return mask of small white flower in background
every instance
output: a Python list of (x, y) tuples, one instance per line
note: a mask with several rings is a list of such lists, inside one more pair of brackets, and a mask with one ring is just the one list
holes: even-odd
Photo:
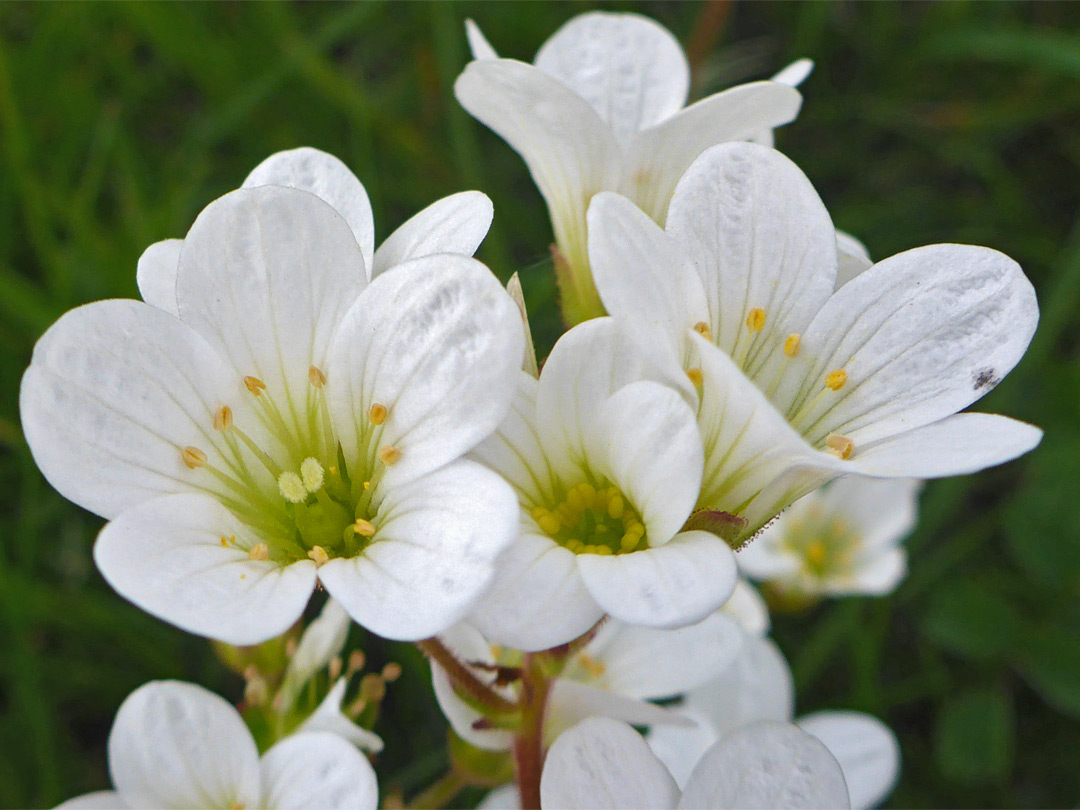
[[(747, 638), (734, 662), (710, 683), (690, 691), (680, 707), (672, 708), (698, 723), (695, 727), (655, 726), (649, 732), (648, 744), (680, 785), (688, 783), (696, 765), (710, 746), (762, 721), (791, 722), (794, 715), (794, 686), (790, 668), (776, 645), (767, 638)], [(839, 763), (846, 781), (852, 807), (861, 810), (877, 805), (891, 792), (900, 773), (900, 747), (890, 729), (874, 717), (862, 713), (841, 711), (821, 711), (796, 719), (795, 724), (822, 741)]]
[(871, 479), (852, 475), (831, 483), (799, 499), (736, 555), (740, 570), (750, 578), (765, 582), (781, 596), (789, 595), (797, 599), (856, 594), (884, 595), (893, 591), (906, 572), (906, 554), (900, 543), (915, 526), (917, 515), (917, 496), (922, 482), (910, 479)]
[(131, 694), (120, 707), (108, 740), (109, 769), (114, 790), (87, 794), (59, 805), (64, 810), (90, 810), (94, 808), (259, 808), (376, 808), (378, 800), (377, 778), (368, 760), (343, 738), (326, 732), (302, 732), (284, 738), (259, 758), (256, 744), (238, 712), (225, 700), (200, 686), (174, 681), (159, 681), (146, 684)]
[[(590, 642), (570, 657), (562, 671), (553, 681), (545, 715), (544, 732), (548, 742), (587, 716), (607, 716), (641, 726), (669, 722), (686, 725), (686, 719), (646, 701), (674, 697), (705, 683), (735, 659), (744, 640), (738, 621), (720, 610), (697, 624), (673, 631), (630, 626), (612, 620), (604, 624)], [(482, 717), (454, 689), (444, 670), (432, 661), (432, 680), (437, 701), (457, 734), (478, 748), (508, 751), (513, 737), (509, 731), (474, 726)], [(464, 623), (439, 637), (461, 662), (480, 665), (473, 670), (479, 679), (493, 683), (495, 666), (513, 667), (521, 665), (521, 653), (490, 645), (476, 629)], [(499, 689), (508, 700), (518, 700), (517, 683)]]
[(490, 582), (495, 557), (517, 532), (518, 509), (512, 490), (491, 471), (461, 457), (494, 429), (507, 413), (523, 351), (520, 318), (512, 301), (489, 269), (469, 257), (445, 254), (410, 259), (368, 283), (362, 247), (342, 215), (307, 191), (271, 185), (235, 190), (204, 209), (183, 241), (175, 281), (176, 315), (141, 302), (117, 300), (89, 304), (64, 315), (39, 341), (21, 386), (20, 405), (24, 430), (35, 459), (49, 481), (70, 500), (110, 520), (95, 544), (95, 560), (109, 584), (143, 609), (184, 629), (234, 644), (255, 644), (284, 632), (300, 615), (318, 581), (359, 624), (384, 637), (412, 640), (435, 634), (459, 621)]
[[(675, 189), (664, 230), (626, 198), (608, 191), (594, 197), (589, 210), (590, 252), (595, 279), (607, 311), (633, 325), (632, 333), (656, 364), (683, 369), (700, 396), (699, 421), (707, 452), (699, 506), (727, 511), (747, 519), (746, 538), (794, 500), (831, 479), (849, 473), (878, 477), (931, 478), (970, 473), (1014, 458), (1032, 449), (1043, 435), (1036, 427), (1001, 416), (959, 412), (993, 388), (1024, 354), (1039, 317), (1033, 288), (1015, 261), (989, 248), (950, 244), (921, 247), (881, 261), (838, 286), (837, 234), (824, 206), (802, 171), (780, 153), (752, 143), (713, 146), (693, 163)], [(742, 428), (752, 419), (772, 437), (759, 443)], [(857, 246), (844, 239), (847, 253), (860, 261)]]
[(790, 724), (767, 721), (744, 727), (715, 743), (703, 756), (681, 789), (662, 762), (658, 760), (642, 737), (630, 725), (606, 718), (589, 718), (560, 736), (548, 752), (541, 780), (541, 805), (546, 808), (583, 809), (652, 808), (684, 809), (703, 808), (774, 808), (778, 810), (849, 807), (849, 802), (843, 774), (835, 758), (819, 740)]
[(673, 388), (647, 378), (638, 350), (611, 319), (601, 318), (574, 327), (556, 343), (538, 379), (518, 371), (518, 391), (508, 419), (472, 454), (515, 486), (521, 507), (521, 535), (501, 554), (493, 585), (468, 619), (491, 641), (521, 650), (540, 650), (570, 641), (586, 632), (606, 613), (626, 623), (671, 628), (699, 621), (726, 601), (737, 579), (734, 557), (726, 543), (715, 535), (701, 530), (682, 531), (699, 492), (702, 457), (701, 438), (691, 409)]
[(686, 57), (672, 34), (650, 18), (628, 13), (590, 12), (571, 19), (542, 45), (533, 64), (499, 57), (471, 22), (466, 26), (474, 58), (455, 83), (455, 93), (463, 108), (506, 140), (524, 159), (547, 204), (555, 236), (568, 268), (558, 267), (566, 317), (572, 323), (603, 314), (589, 271), (585, 217), (591, 196), (602, 190), (618, 191), (629, 197), (658, 222), (663, 223), (671, 194), (684, 170), (704, 149), (718, 143), (749, 138), (795, 119), (802, 101), (798, 91), (784, 83), (765, 81), (741, 85), (685, 107), (691, 78)]

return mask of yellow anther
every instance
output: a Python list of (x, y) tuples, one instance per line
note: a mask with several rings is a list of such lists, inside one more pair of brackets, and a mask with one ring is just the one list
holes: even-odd
[(538, 505), (532, 509), (530, 513), (534, 520), (538, 521), (545, 515), (549, 513), (547, 509), (542, 506)]
[(790, 358), (794, 358), (799, 352), (801, 344), (801, 335), (797, 333), (792, 333), (785, 341), (783, 347), (784, 354)]
[(624, 552), (630, 552), (637, 546), (642, 536), (626, 532), (620, 540), (620, 549)]
[(189, 469), (195, 469), (204, 466), (207, 460), (206, 454), (198, 448), (191, 446), (187, 446), (182, 449), (181, 454), (183, 462)]
[(766, 320), (766, 313), (764, 309), (760, 308), (753, 308), (748, 313), (746, 320), (746, 325), (751, 332), (760, 332), (764, 327)]
[(689, 378), (696, 387), (699, 387), (703, 385), (703, 374), (701, 370), (697, 368), (692, 368), (686, 371), (686, 373)]
[(374, 425), (382, 425), (385, 421), (389, 412), (386, 407), (378, 403), (374, 403), (371, 407), (368, 414), (370, 422)]
[(266, 385), (259, 378), (252, 376), (244, 376), (243, 382), (248, 391), (258, 397), (266, 388)]
[(702, 321), (697, 323), (693, 327), (693, 329), (700, 334), (707, 340), (711, 340), (711, 331), (708, 324), (706, 322)]
[(565, 543), (565, 547), (572, 552), (576, 553), (580, 553), (584, 550), (585, 546), (579, 539), (574, 538), (566, 541)]
[(847, 459), (851, 456), (853, 449), (853, 441), (849, 438), (835, 433), (827, 435), (826, 444), (829, 448), (827, 452), (841, 459)]
[(312, 457), (308, 457), (302, 462), (300, 468), (300, 473), (303, 485), (307, 492), (313, 493), (322, 488), (324, 480), (324, 469), (318, 460)]
[(331, 559), (323, 546), (316, 545), (306, 553), (308, 558), (315, 562), (316, 566), (320, 567)]
[(213, 427), (217, 430), (221, 431), (231, 428), (233, 424), (233, 412), (229, 406), (222, 406), (214, 412), (213, 423)]
[(347, 671), (350, 675), (360, 671), (364, 668), (366, 661), (364, 653), (360, 650), (354, 650), (350, 655), (348, 661), (348, 666)]
[(602, 556), (611, 555), (614, 553), (612, 548), (606, 545), (595, 545), (591, 547), (591, 552)]
[(597, 501), (597, 491), (592, 485), (587, 482), (583, 482), (577, 486), (582, 496), (583, 501), (586, 507), (591, 508), (595, 508)]
[(308, 492), (300, 476), (294, 472), (288, 471), (282, 473), (278, 479), (278, 487), (282, 496), (288, 501), (295, 504), (303, 503), (307, 499)]
[(566, 498), (566, 503), (577, 512), (583, 511), (586, 506), (584, 495), (580, 489), (575, 486), (568, 491)]
[(249, 559), (257, 561), (264, 561), (269, 559), (269, 549), (266, 543), (260, 542), (251, 547), (248, 552)]
[(329, 677), (331, 682), (335, 682), (341, 673), (344, 663), (340, 656), (336, 656), (330, 660), (328, 668)]
[(401, 451), (391, 445), (386, 445), (379, 449), (378, 455), (381, 460), (388, 465), (393, 465), (401, 458)]
[(228, 547), (231, 545), (235, 545), (236, 539), (235, 535), (228, 536), (222, 536), (220, 539), (222, 547)]
[(553, 535), (559, 531), (562, 526), (562, 523), (557, 514), (549, 512), (541, 516), (537, 521), (538, 524), (543, 531), (549, 535)]
[(308, 375), (310, 383), (315, 387), (321, 389), (326, 383), (326, 376), (320, 369), (313, 365), (309, 367)]
[(353, 525), (356, 534), (366, 537), (371, 537), (375, 534), (376, 530), (375, 526), (370, 521), (361, 518), (357, 518)]
[(363, 489), (366, 491), (370, 489), (371, 487), (371, 482), (369, 481), (364, 481), (362, 484)]
[(825, 375), (825, 386), (834, 391), (838, 391), (845, 386), (847, 379), (847, 372), (843, 369), (836, 369)]
[(385, 697), (386, 691), (385, 683), (380, 675), (373, 673), (369, 673), (362, 678), (360, 686), (360, 696), (368, 703), (376, 703), (380, 701)]
[(827, 550), (821, 541), (814, 541), (806, 548), (806, 557), (811, 566), (816, 568), (820, 568), (824, 562), (827, 554)]
[(609, 497), (607, 504), (607, 514), (613, 519), (620, 519), (624, 515), (625, 503), (620, 494), (614, 494)]
[(599, 678), (605, 674), (606, 668), (605, 664), (601, 661), (585, 653), (581, 653), (577, 658), (582, 667), (592, 678)]

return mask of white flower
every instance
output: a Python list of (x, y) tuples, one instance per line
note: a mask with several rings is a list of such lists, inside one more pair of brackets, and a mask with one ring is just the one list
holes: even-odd
[(704, 149), (718, 143), (748, 138), (795, 119), (802, 98), (792, 86), (768, 81), (744, 84), (685, 107), (690, 77), (686, 58), (672, 34), (653, 20), (631, 13), (590, 12), (571, 19), (540, 47), (534, 64), (499, 58), (474, 25), (468, 25), (469, 39), (475, 57), (455, 83), (455, 94), (464, 108), (508, 142), (524, 159), (549, 208), (554, 234), (568, 268), (559, 267), (565, 314), (572, 323), (603, 314), (589, 271), (585, 216), (591, 196), (602, 190), (623, 192), (658, 222), (663, 223), (673, 188), (685, 169)]
[(642, 737), (627, 724), (606, 718), (589, 718), (558, 738), (548, 753), (541, 779), (541, 805), (546, 808), (582, 809), (651, 808), (685, 809), (698, 808), (775, 808), (779, 810), (849, 807), (843, 773), (833, 756), (819, 740), (790, 724), (767, 721), (743, 728), (712, 745), (681, 789)]
[[(544, 718), (544, 736), (549, 742), (587, 716), (607, 716), (641, 726), (667, 722), (686, 723), (685, 719), (647, 701), (674, 697), (703, 684), (734, 660), (744, 639), (737, 621), (723, 612), (715, 612), (697, 624), (674, 630), (658, 630), (608, 621), (588, 644), (571, 656), (553, 682)], [(436, 699), (457, 735), (479, 748), (508, 751), (513, 740), (510, 731), (474, 726), (483, 716), (458, 695), (445, 671), (432, 660), (432, 679)], [(521, 666), (522, 654), (490, 645), (476, 629), (463, 623), (439, 637), (464, 664), (480, 664), (473, 671), (480, 680), (494, 682), (493, 666)], [(499, 691), (509, 700), (518, 700), (518, 682)]]
[[(273, 154), (258, 165), (242, 183), (244, 188), (272, 185), (294, 188), (312, 193), (334, 208), (347, 223), (363, 256), (364, 273), (369, 281), (394, 266), (414, 258), (444, 253), (472, 256), (488, 232), (493, 211), (490, 199), (479, 191), (460, 192), (433, 203), (403, 224), (375, 251), (373, 215), (367, 192), (357, 177), (335, 156), (310, 147), (302, 147)], [(143, 300), (177, 316), (177, 274), (183, 240), (169, 239), (150, 245), (140, 258), (137, 269), (137, 283)]]
[(329, 665), (332, 659), (340, 654), (346, 642), (351, 621), (347, 613), (339, 603), (330, 597), (324, 606), (319, 616), (306, 627), (289, 662), (278, 694), (283, 705), (291, 706), (303, 686), (320, 670)]
[(299, 617), (318, 580), (357, 622), (384, 637), (412, 640), (433, 635), (460, 620), (491, 579), (495, 556), (517, 532), (517, 509), (511, 489), (489, 470), (460, 457), (490, 433), (507, 412), (523, 351), (519, 315), (497, 279), (479, 262), (458, 255), (414, 258), (368, 283), (362, 251), (345, 220), (317, 196), (287, 187), (265, 186), (234, 191), (204, 209), (182, 243), (175, 286), (178, 317), (141, 302), (118, 300), (93, 303), (64, 315), (38, 342), (21, 388), (21, 417), (32, 454), (49, 481), (67, 498), (110, 520), (95, 543), (95, 561), (110, 584), (138, 606), (189, 631), (235, 644), (253, 644), (280, 634)]
[(121, 705), (108, 740), (109, 769), (115, 791), (97, 792), (62, 803), (63, 810), (88, 810), (92, 808), (281, 808), (376, 808), (378, 797), (376, 775), (366, 758), (341, 737), (325, 732), (298, 733), (279, 741), (260, 758), (255, 742), (239, 714), (227, 701), (199, 686), (174, 681), (155, 681), (138, 688)]
[(382, 752), (384, 745), (382, 739), (375, 733), (356, 724), (342, 710), (342, 705), (346, 692), (348, 679), (342, 676), (335, 683), (315, 711), (298, 726), (295, 733), (320, 731), (332, 733), (344, 738), (361, 749), (373, 753)]
[[(930, 478), (968, 473), (1012, 459), (1036, 446), (1042, 434), (1037, 428), (1002, 416), (958, 412), (992, 389), (1023, 355), (1039, 317), (1033, 289), (1015, 261), (989, 248), (948, 244), (913, 249), (873, 265), (837, 288), (837, 236), (827, 212), (805, 175), (783, 155), (752, 143), (713, 146), (694, 162), (675, 189), (664, 230), (625, 198), (609, 192), (595, 196), (589, 210), (590, 254), (597, 284), (607, 311), (633, 325), (632, 333), (656, 363), (683, 368), (700, 391), (699, 421), (707, 450), (700, 505), (746, 517), (748, 537), (790, 502), (832, 478), (849, 472), (879, 477)], [(765, 432), (751, 437), (743, 427), (752, 418)]]
[(906, 555), (899, 542), (916, 526), (917, 495), (922, 482), (910, 479), (870, 479), (859, 476), (851, 476), (835, 481), (797, 501), (736, 555), (740, 569), (753, 579), (766, 581), (780, 592), (798, 598), (853, 594), (883, 595), (891, 592), (906, 573)]
[[(794, 712), (794, 687), (790, 669), (776, 645), (767, 638), (747, 638), (735, 662), (710, 683), (690, 691), (679, 710), (698, 724), (694, 727), (667, 726), (651, 728), (647, 743), (668, 768), (678, 784), (688, 784), (695, 767), (710, 746), (762, 721), (791, 722)], [(800, 728), (820, 739), (839, 762), (850, 794), (851, 806), (859, 810), (878, 804), (891, 792), (899, 775), (900, 751), (895, 736), (882, 722), (871, 716), (856, 712), (824, 711), (808, 715), (794, 721)]]
[(729, 546), (712, 533), (682, 530), (699, 492), (703, 448), (692, 410), (673, 388), (648, 379), (638, 351), (610, 319), (602, 318), (574, 327), (557, 342), (537, 380), (519, 371), (517, 396), (507, 420), (473, 454), (515, 486), (521, 506), (521, 535), (500, 557), (495, 582), (469, 618), (490, 641), (524, 650), (545, 649), (581, 636), (606, 613), (624, 622), (657, 627), (681, 626), (701, 620), (726, 600), (735, 584), (735, 564)]

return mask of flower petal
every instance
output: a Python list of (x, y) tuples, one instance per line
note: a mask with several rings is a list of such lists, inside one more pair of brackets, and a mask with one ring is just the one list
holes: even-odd
[(288, 664), (278, 698), (286, 706), (291, 706), (300, 690), (316, 672), (329, 665), (332, 659), (340, 654), (346, 642), (351, 622), (347, 613), (339, 603), (328, 598), (319, 616), (306, 627)]
[(495, 59), (499, 56), (485, 37), (476, 23), (471, 19), (466, 19), (465, 24), (466, 34), (472, 55), (474, 59)]
[(341, 677), (335, 683), (315, 711), (297, 728), (295, 733), (304, 732), (329, 732), (341, 737), (366, 752), (379, 753), (385, 748), (382, 739), (374, 733), (358, 725), (343, 713), (342, 706), (347, 686), (347, 678)]
[(328, 204), (343, 217), (349, 226), (360, 248), (369, 278), (372, 274), (374, 243), (374, 223), (371, 205), (365, 188), (352, 171), (334, 155), (309, 147), (302, 147), (276, 153), (262, 161), (248, 176), (242, 184), (243, 188), (272, 185), (294, 188), (312, 193)]
[(855, 712), (823, 711), (802, 717), (796, 723), (802, 730), (820, 739), (840, 763), (850, 795), (852, 809), (863, 810), (877, 805), (892, 791), (900, 773), (900, 747), (893, 732), (879, 720), (869, 715)]
[(366, 758), (344, 739), (328, 732), (303, 732), (286, 737), (268, 750), (260, 762), (263, 807), (273, 810), (289, 810), (303, 808), (314, 810), (330, 810), (341, 809), (374, 810), (378, 805), (378, 790), (375, 772)]
[(615, 618), (628, 623), (663, 628), (681, 627), (699, 621), (726, 602), (734, 588), (737, 572), (733, 554), (725, 542), (707, 532), (691, 531), (678, 534), (669, 542), (661, 546), (631, 553), (606, 556), (587, 554), (578, 555), (578, 565), (586, 587), (603, 609)]
[(305, 559), (286, 566), (269, 560), (250, 560), (247, 551), (257, 540), (247, 528), (214, 499), (199, 494), (180, 494), (158, 498), (127, 510), (105, 526), (94, 545), (94, 559), (103, 576), (116, 591), (142, 609), (185, 630), (231, 644), (248, 645), (259, 643), (283, 633), (299, 618), (315, 587), (315, 564)]
[(657, 724), (649, 729), (646, 739), (655, 756), (665, 765), (681, 789), (685, 786), (696, 764), (718, 739), (717, 734), (707, 719), (701, 714), (684, 706), (679, 706), (675, 711), (692, 721), (695, 725), (688, 727), (668, 724), (664, 725)]
[(551, 747), (546, 759), (540, 785), (542, 806), (550, 808), (609, 810), (620, 808), (674, 808), (678, 798), (678, 790), (672, 777), (652, 753), (640, 735), (625, 723), (601, 717), (588, 718), (560, 736)]
[(691, 726), (692, 721), (668, 709), (643, 700), (559, 677), (553, 682), (544, 722), (545, 737), (552, 741), (565, 731), (588, 717), (605, 717), (639, 726), (670, 724), (678, 726)]
[(689, 65), (678, 42), (668, 30), (651, 19), (637, 14), (600, 12), (579, 14), (566, 23), (547, 40), (537, 53), (534, 64), (585, 100), (623, 141), (637, 132), (667, 119), (684, 106), (689, 88)]
[(917, 479), (873, 479), (858, 475), (840, 478), (820, 490), (822, 508), (841, 518), (860, 535), (864, 551), (897, 543), (913, 530), (917, 521), (918, 494), (924, 483)]
[(493, 217), (493, 208), (490, 198), (478, 191), (465, 191), (448, 196), (426, 207), (399, 227), (383, 242), (375, 253), (372, 269), (372, 278), (408, 260), (436, 254), (457, 254), (471, 258), (487, 234)]
[(98, 791), (70, 799), (57, 806), (54, 810), (125, 810), (128, 806), (123, 800), (118, 792), (112, 791)]
[(869, 555), (853, 565), (850, 574), (838, 582), (826, 580), (824, 589), (830, 594), (860, 594), (882, 596), (891, 593), (907, 573), (906, 552), (903, 548), (880, 549), (871, 556)]
[(495, 276), (479, 262), (462, 256), (440, 255), (417, 258), (375, 279), (346, 315), (330, 347), (329, 404), (345, 459), (362, 458), (370, 429), (369, 414), (372, 405), (380, 404), (388, 410), (378, 443), (398, 449), (400, 459), (383, 473), (382, 483), (392, 486), (408, 482), (461, 456), (494, 431), (507, 413), (516, 386), (523, 348), (520, 318), (514, 304)]
[(357, 557), (332, 559), (319, 569), (319, 578), (334, 599), (338, 600), (355, 621), (384, 638), (413, 641), (439, 633), (459, 621), (491, 584), (498, 554), (517, 536), (520, 511), (512, 489), (494, 473), (473, 462), (461, 460), (397, 488), (387, 488), (373, 521), (377, 529), (370, 545)]
[[(723, 612), (735, 619), (747, 634), (759, 637), (763, 636), (770, 630), (770, 619), (766, 603), (758, 591), (746, 579), (739, 577), (731, 597), (721, 608)], [(740, 550), (735, 556), (738, 563), (744, 551)]]
[(547, 537), (523, 530), (520, 536), (499, 556), (497, 572), (490, 589), (473, 610), (469, 619), (490, 641), (526, 651), (542, 650), (573, 640), (591, 628), (603, 616), (603, 612), (587, 590), (578, 569), (579, 557)]
[(521, 810), (522, 805), (519, 792), (515, 784), (508, 784), (490, 791), (477, 806), (477, 810)]
[(835, 758), (820, 741), (791, 724), (768, 721), (739, 729), (724, 737), (703, 756), (689, 778), (678, 808), (773, 808), (777, 810), (796, 810), (800, 808), (845, 808), (850, 806), (843, 773)]
[(836, 235), (838, 263), (838, 269), (836, 281), (837, 290), (853, 278), (871, 267), (873, 262), (865, 245), (853, 236), (843, 231), (837, 230)]
[(173, 681), (155, 681), (144, 685), (127, 697), (118, 711), (108, 742), (109, 767), (113, 783), (126, 804), (132, 807), (260, 807), (258, 752), (254, 740), (237, 711), (224, 699), (197, 685)]
[(791, 63), (772, 76), (771, 81), (792, 87), (796, 87), (800, 85), (808, 78), (814, 67), (814, 62), (806, 58), (800, 58)]
[(176, 296), (176, 278), (180, 253), (183, 243), (182, 239), (167, 239), (150, 245), (141, 255), (137, 264), (136, 279), (139, 291), (144, 302), (163, 310), (174, 316), (178, 316)]

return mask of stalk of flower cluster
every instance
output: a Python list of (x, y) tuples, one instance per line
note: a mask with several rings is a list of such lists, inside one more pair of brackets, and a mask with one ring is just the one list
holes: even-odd
[(550, 693), (551, 681), (544, 665), (545, 653), (526, 653), (522, 669), (522, 721), (515, 735), (513, 749), (516, 779), (523, 810), (540, 810), (540, 784), (544, 759), (543, 732), (544, 718)]
[(416, 642), (416, 646), (430, 659), (445, 670), (456, 688), (460, 689), (480, 704), (496, 713), (507, 714), (518, 711), (519, 706), (503, 697), (476, 677), (470, 669), (465, 666), (436, 636)]

